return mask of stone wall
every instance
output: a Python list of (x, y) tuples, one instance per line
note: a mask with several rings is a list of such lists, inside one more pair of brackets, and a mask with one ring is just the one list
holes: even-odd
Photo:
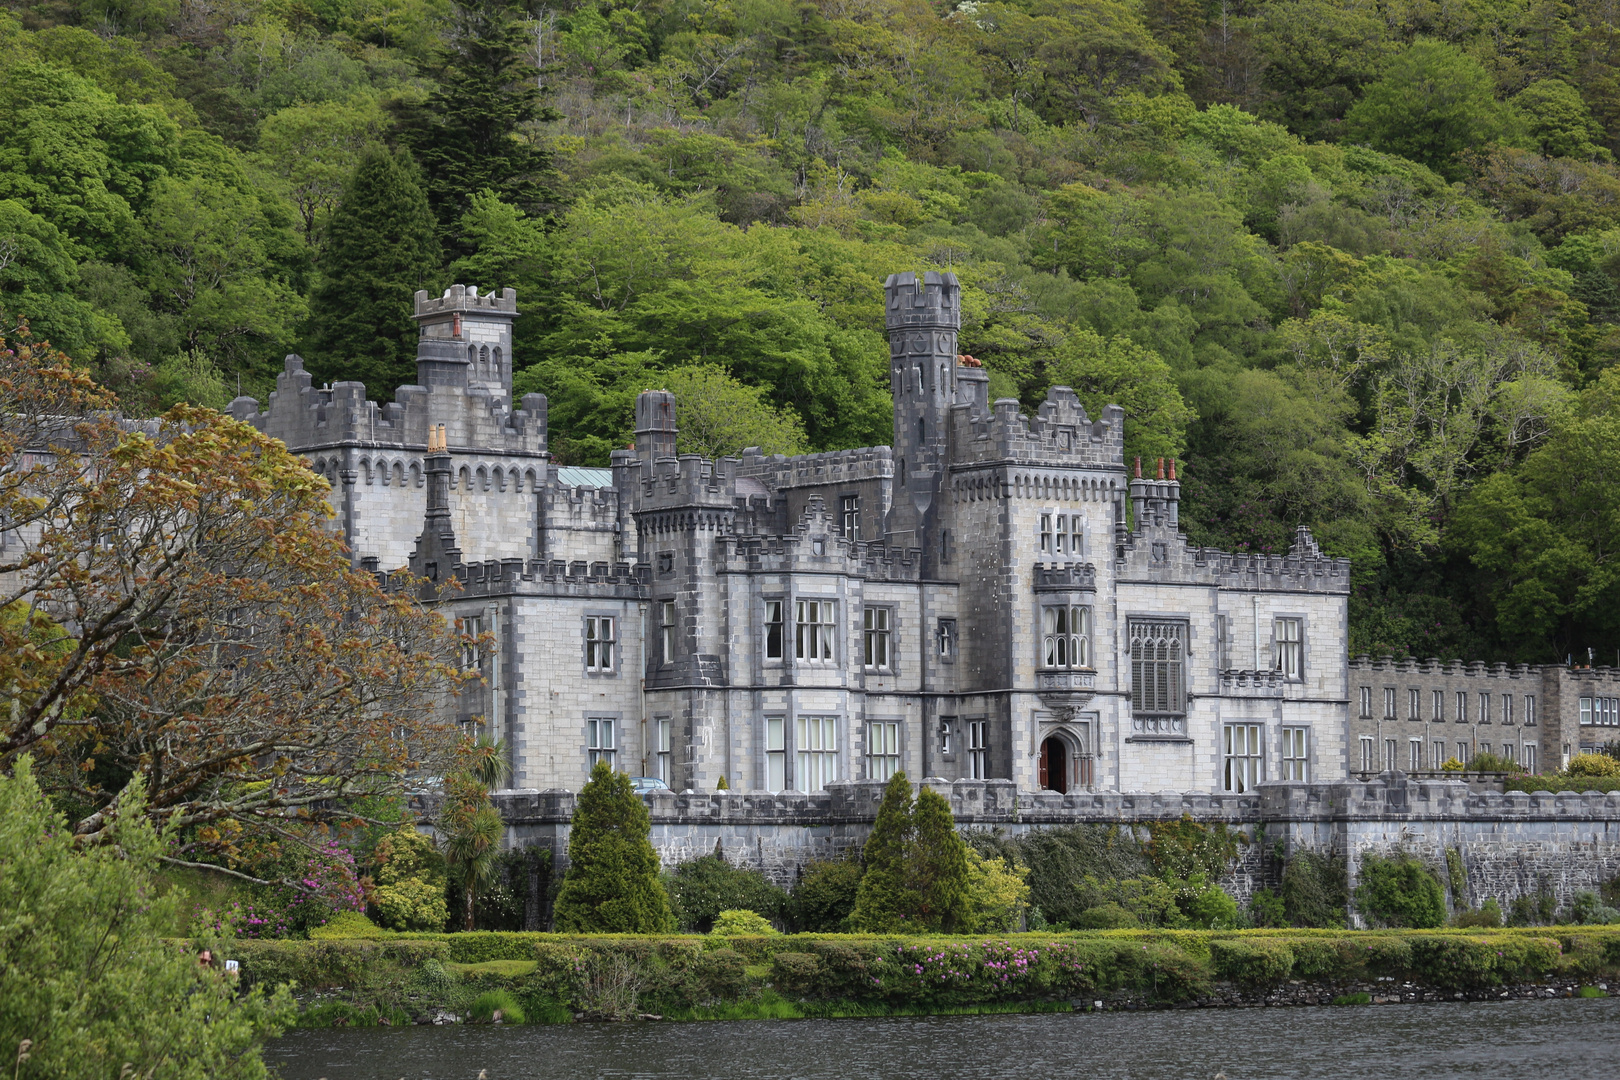
[[(1446, 881), (1446, 850), (1457, 850), (1466, 869), (1466, 894), (1452, 902), (1473, 907), (1493, 896), (1505, 907), (1518, 897), (1551, 893), (1561, 908), (1579, 890), (1594, 890), (1620, 873), (1620, 793), (1479, 793), (1460, 782), (1411, 780), (1401, 773), (1386, 773), (1374, 780), (1314, 784), (1270, 782), (1247, 794), (1021, 791), (1008, 780), (932, 781), (928, 786), (950, 799), (959, 829), (994, 829), (1014, 835), (1038, 829), (1084, 824), (1128, 826), (1188, 817), (1205, 824), (1222, 823), (1252, 838), (1223, 885), (1243, 902), (1260, 885), (1275, 885), (1278, 845), (1284, 858), (1304, 849), (1347, 855), (1352, 884), (1366, 854), (1407, 850), (1431, 862)], [(830, 785), (825, 792), (659, 792), (646, 797), (652, 821), (652, 841), (666, 867), (720, 850), (732, 863), (759, 869), (779, 885), (791, 886), (804, 863), (857, 850), (869, 833), (885, 785), (875, 780)], [(494, 796), (508, 824), (508, 847), (539, 846), (554, 851), (559, 870), (566, 866), (567, 834), (576, 796), (566, 791), (509, 791)]]

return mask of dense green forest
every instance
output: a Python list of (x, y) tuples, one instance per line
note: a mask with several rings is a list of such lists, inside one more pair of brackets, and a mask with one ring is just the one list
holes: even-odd
[(266, 394), (284, 353), (297, 349), (320, 379), (364, 378), (377, 398), (413, 378), (409, 292), (456, 282), (519, 289), (518, 392), (547, 392), (560, 459), (597, 464), (627, 436), (633, 393), (654, 383), (693, 388), (779, 419), (764, 436), (781, 448), (835, 449), (887, 441), (890, 426), (880, 284), (895, 269), (950, 268), (964, 281), (963, 350), (984, 360), (997, 394), (1036, 403), (1055, 382), (1130, 410), (1130, 453), (1182, 459), (1186, 527), (1196, 543), (1275, 553), (1301, 521), (1354, 566), (1353, 651), (1511, 660), (1611, 659), (1620, 645), (1620, 170), (1620, 5), (1611, 0), (656, 0), (509, 4), (491, 0), (10, 0), (0, 11), (0, 303), (9, 335), (23, 319), (141, 410)]

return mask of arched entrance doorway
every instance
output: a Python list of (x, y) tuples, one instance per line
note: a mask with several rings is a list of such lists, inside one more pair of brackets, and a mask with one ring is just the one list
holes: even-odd
[(1052, 736), (1045, 739), (1040, 748), (1038, 777), (1041, 788), (1067, 794), (1069, 787), (1069, 756), (1067, 744), (1059, 736)]

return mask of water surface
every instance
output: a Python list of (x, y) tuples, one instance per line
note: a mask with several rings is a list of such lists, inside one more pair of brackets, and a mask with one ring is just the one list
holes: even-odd
[(489, 1080), (899, 1080), (1209, 1080), (1220, 1070), (1231, 1080), (1337, 1080), (1482, 1078), (1612, 1080), (1620, 1073), (1620, 998), (1603, 999), (1116, 1013), (692, 1023), (581, 1024), (517, 1027), (461, 1026), (295, 1031), (270, 1045), (265, 1057), (288, 1080), (474, 1080), (483, 1069)]

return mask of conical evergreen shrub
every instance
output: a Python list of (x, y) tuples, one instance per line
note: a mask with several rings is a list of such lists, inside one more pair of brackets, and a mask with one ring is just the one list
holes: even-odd
[(561, 932), (659, 933), (673, 931), (675, 924), (667, 894), (659, 880), (659, 859), (649, 840), (650, 818), (644, 802), (634, 794), (628, 775), (614, 771), (605, 762), (598, 762), (580, 793), (572, 820), (568, 849), (570, 863), (554, 906), (555, 928)]
[(850, 920), (851, 928), (858, 932), (893, 932), (912, 929), (922, 899), (911, 886), (907, 857), (915, 837), (915, 812), (911, 786), (904, 772), (896, 772), (888, 783), (870, 836), (863, 851), (865, 867)]
[(917, 796), (914, 813), (915, 839), (908, 863), (920, 905), (912, 923), (918, 931), (964, 933), (973, 931), (972, 874), (966, 844), (954, 827), (954, 816), (946, 798), (924, 787)]

